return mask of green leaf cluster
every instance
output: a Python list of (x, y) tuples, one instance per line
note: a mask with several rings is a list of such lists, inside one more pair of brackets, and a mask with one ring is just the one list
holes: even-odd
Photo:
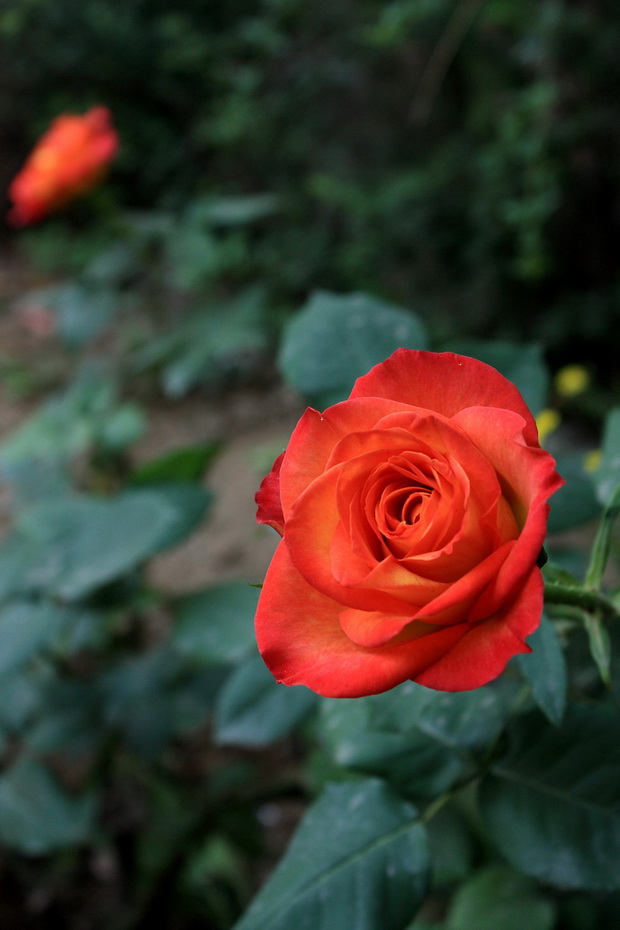
[[(179, 448), (135, 467), (130, 457), (131, 446), (148, 424), (141, 408), (124, 400), (106, 375), (85, 369), (0, 444), (0, 468), (13, 516), (0, 544), (0, 838), (5, 856), (26, 886), (34, 873), (59, 912), (72, 919), (58, 889), (78, 882), (82, 857), (104, 855), (115, 869), (123, 863), (126, 900), (122, 920), (135, 921), (156, 907), (161, 883), (170, 885), (185, 910), (223, 927), (232, 924), (249, 892), (238, 872), (244, 855), (255, 850), (257, 830), (249, 798), (256, 789), (254, 767), (236, 759), (216, 759), (211, 780), (197, 783), (185, 769), (184, 755), (209, 727), (222, 730), (222, 744), (242, 741), (257, 728), (243, 716), (253, 711), (254, 694), (241, 674), (242, 694), (233, 679), (247, 663), (256, 668), (252, 620), (259, 592), (244, 581), (222, 583), (178, 598), (153, 588), (147, 571), (154, 556), (185, 541), (207, 515), (214, 496), (203, 482), (220, 444), (205, 443)], [(258, 688), (266, 703), (258, 719), (265, 724), (257, 746), (288, 734), (311, 704), (293, 711), (264, 669)], [(270, 716), (279, 700), (284, 718), (275, 728)]]

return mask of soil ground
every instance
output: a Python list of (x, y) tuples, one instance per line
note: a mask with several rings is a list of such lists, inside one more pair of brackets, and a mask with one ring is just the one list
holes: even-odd
[(206, 483), (216, 496), (210, 513), (203, 525), (183, 544), (153, 560), (150, 566), (151, 580), (158, 589), (178, 593), (196, 589), (217, 581), (241, 579), (256, 583), (262, 580), (279, 538), (271, 528), (256, 525), (254, 494), (274, 459), (285, 447), (290, 433), (303, 409), (300, 401), (277, 386), (270, 389), (236, 391), (216, 399), (195, 397), (174, 405), (160, 404), (149, 410), (150, 431), (134, 449), (135, 461), (150, 460), (171, 449), (198, 442), (220, 440), (222, 448), (207, 476)]

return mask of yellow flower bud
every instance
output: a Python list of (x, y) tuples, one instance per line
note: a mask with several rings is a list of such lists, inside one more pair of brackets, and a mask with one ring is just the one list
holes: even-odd
[(554, 380), (555, 387), (558, 393), (564, 397), (573, 397), (583, 392), (588, 386), (590, 379), (588, 372), (583, 366), (577, 364), (573, 364), (562, 367), (557, 373)]
[(599, 468), (602, 457), (602, 451), (599, 449), (595, 449), (587, 453), (583, 460), (583, 466), (586, 472), (593, 473)]
[(560, 413), (556, 410), (547, 408), (540, 412), (536, 418), (536, 423), (538, 428), (539, 440), (542, 443), (548, 435), (557, 429), (561, 421)]

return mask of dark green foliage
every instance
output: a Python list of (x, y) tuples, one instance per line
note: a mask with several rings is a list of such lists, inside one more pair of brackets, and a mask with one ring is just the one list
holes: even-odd
[(462, 886), (455, 897), (447, 923), (446, 930), (495, 930), (499, 925), (506, 930), (519, 930), (524, 926), (536, 930), (551, 930), (555, 923), (554, 905), (541, 894), (536, 884), (521, 875), (501, 866), (490, 866), (477, 873)]
[(617, 708), (609, 712), (601, 708), (573, 707), (560, 728), (554, 728), (539, 715), (524, 717), (513, 727), (507, 752), (496, 761), (481, 787), (481, 801), (483, 817), (504, 855), (519, 870), (562, 888), (582, 888), (617, 891), (620, 881), (617, 865), (620, 852), (620, 754), (617, 743), (618, 723)]
[(325, 292), (319, 292), (312, 295), (307, 305), (302, 308), (285, 330), (279, 360), (280, 367), (285, 378), (300, 393), (321, 408), (345, 399), (349, 395), (355, 379), (389, 356), (399, 347), (424, 349), (428, 346), (425, 328), (414, 313), (363, 294), (338, 295)]
[(235, 925), (236, 930), (282, 930), (293, 925), (303, 930), (330, 930), (334, 928), (354, 927), (358, 930), (401, 930), (420, 903), (425, 887), (428, 864), (425, 831), (416, 820), (416, 810), (378, 781), (365, 780), (346, 785), (330, 786), (308, 811), (284, 860), (239, 923)]
[[(234, 664), (253, 646), (252, 618), (258, 592), (246, 584), (214, 586), (177, 602), (148, 586), (143, 569), (154, 554), (185, 540), (204, 518), (212, 497), (201, 481), (217, 449), (212, 443), (183, 448), (131, 471), (124, 456), (144, 425), (143, 413), (136, 405), (119, 402), (111, 381), (85, 372), (7, 438), (0, 449), (0, 465), (7, 490), (12, 490), (16, 513), (0, 547), (0, 841), (12, 864), (22, 858), (28, 867), (14, 866), (26, 887), (32, 879), (27, 870), (37, 868), (63, 923), (79, 905), (63, 903), (59, 882), (78, 887), (81, 852), (104, 848), (115, 868), (123, 868), (124, 903), (111, 902), (113, 923), (136, 920), (159, 904), (160, 886), (169, 888), (165, 906), (182, 899), (184, 913), (200, 913), (220, 927), (232, 924), (249, 892), (237, 873), (243, 850), (257, 844), (252, 804), (239, 796), (248, 790), (251, 766), (240, 772), (233, 761), (213, 765), (213, 776), (191, 799), (191, 818), (182, 815), (193, 789), (181, 756), (215, 715), (216, 702)], [(141, 844), (160, 843), (159, 857), (147, 856)], [(216, 634), (231, 623), (246, 641), (227, 628), (228, 643)], [(149, 631), (153, 623), (164, 624), (155, 639)], [(129, 803), (130, 816), (113, 812)], [(93, 918), (93, 905), (86, 900), (87, 920)], [(75, 490), (77, 461), (82, 488)], [(166, 824), (174, 809), (174, 830)]]
[(380, 775), (396, 786), (404, 795), (417, 801), (436, 797), (460, 782), (468, 779), (475, 770), (476, 751), (482, 746), (492, 742), (502, 730), (509, 712), (511, 695), (510, 685), (498, 688), (492, 685), (476, 691), (459, 694), (448, 694), (432, 691), (409, 681), (385, 694), (357, 699), (344, 699), (323, 701), (321, 717), (321, 735), (335, 762), (344, 767), (358, 771)]
[(215, 742), (221, 745), (240, 745), (252, 747), (265, 746), (291, 733), (309, 714), (318, 705), (318, 697), (306, 688), (299, 686), (291, 688), (275, 682), (260, 656), (253, 654), (238, 664), (219, 694), (215, 717)]
[[(0, 53), (4, 67), (0, 101), (0, 121), (15, 161), (57, 112), (103, 102), (112, 108), (124, 143), (110, 183), (123, 206), (180, 206), (202, 194), (277, 194), (281, 217), (255, 237), (248, 258), (279, 297), (294, 301), (311, 289), (366, 290), (408, 307), (423, 299), (428, 322), (440, 338), (458, 332), (542, 341), (560, 358), (587, 354), (609, 369), (618, 347), (617, 306), (620, 229), (613, 192), (617, 189), (620, 140), (618, 104), (620, 12), (615, 4), (537, 2), (453, 4), (450, 0), (414, 4), (411, 0), (259, 3), (165, 2), (158, 0), (27, 0), (0, 12)], [(195, 234), (181, 249), (190, 264), (198, 241)], [(203, 264), (213, 249), (202, 239), (198, 246)]]
[(566, 705), (567, 693), (567, 674), (564, 653), (556, 630), (548, 618), (544, 615), (537, 631), (528, 638), (528, 644), (532, 650), (530, 654), (517, 656), (516, 662), (526, 679), (530, 682), (534, 698), (541, 709), (552, 723), (559, 724), (563, 717)]

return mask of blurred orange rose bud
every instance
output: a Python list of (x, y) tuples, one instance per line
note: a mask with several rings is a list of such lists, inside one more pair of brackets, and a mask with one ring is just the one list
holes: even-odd
[(13, 180), (9, 188), (9, 197), (13, 205), (7, 216), (8, 222), (14, 226), (22, 226), (37, 222), (93, 188), (101, 181), (118, 148), (118, 136), (112, 124), (109, 110), (102, 106), (92, 107), (85, 115), (65, 114), (58, 117), (38, 142), (22, 169)]

